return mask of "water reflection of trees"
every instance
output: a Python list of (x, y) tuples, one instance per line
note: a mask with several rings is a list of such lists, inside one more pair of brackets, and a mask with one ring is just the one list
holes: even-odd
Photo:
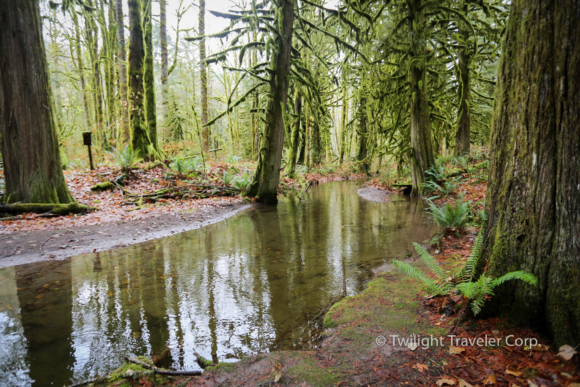
[[(358, 187), (350, 184), (326, 184), (300, 199), (292, 195), (276, 208), (253, 209), (242, 215), (199, 230), (119, 250), (82, 256), (72, 260), (23, 266), (11, 274), (3, 268), (0, 294), (22, 312), (9, 315), (16, 333), (26, 337), (29, 347), (27, 355), (23, 346), (11, 350), (10, 359), (0, 363), (0, 370), (20, 369), (25, 376), (28, 371), (31, 378), (67, 382), (68, 378), (79, 380), (107, 372), (121, 364), (126, 354), (149, 355), (170, 348), (175, 368), (196, 369), (194, 352), (218, 361), (273, 349), (295, 348), (309, 342), (313, 318), (335, 298), (359, 291), (372, 268), (392, 255), (404, 252), (410, 241), (424, 239), (430, 232), (418, 204), (403, 200), (386, 206), (364, 201), (354, 194)], [(11, 288), (18, 288), (17, 295), (5, 285), (4, 278), (17, 278)], [(0, 325), (4, 323), (4, 311), (0, 308)]]

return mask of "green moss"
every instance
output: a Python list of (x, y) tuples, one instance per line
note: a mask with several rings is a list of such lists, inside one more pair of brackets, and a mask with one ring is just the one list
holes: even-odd
[[(230, 362), (221, 362), (216, 365), (212, 366), (208, 366), (205, 371), (208, 372), (212, 372), (210, 371), (216, 372), (220, 371), (221, 372), (232, 372), (238, 363)], [(209, 360), (205, 359), (202, 360), (204, 360), (210, 364), (212, 364)]]
[(312, 358), (308, 357), (303, 359), (300, 363), (287, 369), (285, 373), (293, 378), (295, 382), (301, 383), (304, 382), (311, 386), (331, 386), (337, 384), (342, 379), (339, 370), (331, 367), (325, 368), (321, 368), (320, 365)]

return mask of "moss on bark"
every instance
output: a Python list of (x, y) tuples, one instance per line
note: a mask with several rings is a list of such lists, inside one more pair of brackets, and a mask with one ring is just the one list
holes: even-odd
[(0, 22), (4, 31), (0, 36), (0, 50), (4, 58), (0, 61), (0, 136), (6, 186), (2, 202), (7, 203), (21, 202), (50, 203), (70, 203), (74, 202), (64, 179), (53, 110), (48, 107), (54, 106), (49, 79), (48, 68), (41, 29), (41, 19), (38, 2), (30, 0), (15, 2), (0, 2)]
[(516, 281), (503, 285), (487, 309), (488, 314), (500, 310), (517, 322), (545, 328), (558, 344), (577, 345), (580, 341), (580, 288), (578, 284), (580, 268), (580, 204), (577, 199), (580, 185), (580, 102), (580, 58), (577, 48), (580, 43), (580, 4), (570, 1), (545, 2), (540, 0), (515, 0), (512, 5), (500, 70), (494, 113), (487, 206), (489, 213), (489, 222), (485, 231), (485, 250), (490, 252), (490, 273), (496, 276), (515, 270), (525, 270), (535, 274), (540, 283), (535, 287)]

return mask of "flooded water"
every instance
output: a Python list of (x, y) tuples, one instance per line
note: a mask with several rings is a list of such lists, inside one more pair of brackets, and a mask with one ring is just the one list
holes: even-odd
[(425, 217), (420, 203), (396, 195), (390, 203), (370, 203), (359, 197), (356, 192), (361, 186), (353, 182), (333, 182), (314, 187), (310, 192), (283, 198), (277, 207), (254, 208), (216, 224), (170, 237), (113, 251), (84, 255), (63, 261), (38, 263), (0, 269), (0, 386), (60, 386), (105, 374), (122, 364), (125, 354), (150, 355), (169, 347), (173, 366), (178, 369), (198, 369), (193, 352), (216, 361), (234, 361), (244, 355), (281, 349), (305, 348), (317, 344), (310, 338), (317, 335), (323, 310), (334, 300), (360, 292), (374, 268), (411, 249), (411, 242), (427, 239), (432, 229), (431, 222)]

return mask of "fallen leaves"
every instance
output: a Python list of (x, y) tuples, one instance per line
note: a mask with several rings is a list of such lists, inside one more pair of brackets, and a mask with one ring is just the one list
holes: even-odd
[(455, 380), (447, 378), (442, 378), (435, 383), (440, 387), (447, 385), (455, 385)]
[(459, 387), (472, 387), (474, 386), (464, 380), (463, 379), (459, 379)]
[(514, 377), (518, 377), (521, 376), (523, 373), (520, 371), (519, 371), (513, 367), (512, 366), (508, 366), (506, 369), (506, 374), (516, 376)]
[(417, 363), (411, 368), (414, 368), (418, 370), (418, 371), (422, 373), (429, 370), (429, 367), (427, 365), (419, 363)]
[(452, 354), (460, 354), (465, 351), (465, 348), (460, 347), (450, 346), (449, 349), (449, 353)]
[(569, 345), (564, 345), (559, 348), (559, 351), (558, 356), (565, 360), (571, 360), (574, 355), (578, 353), (574, 348)]
[(492, 373), (485, 378), (483, 382), (484, 385), (489, 385), (496, 384), (497, 382), (496, 376)]

